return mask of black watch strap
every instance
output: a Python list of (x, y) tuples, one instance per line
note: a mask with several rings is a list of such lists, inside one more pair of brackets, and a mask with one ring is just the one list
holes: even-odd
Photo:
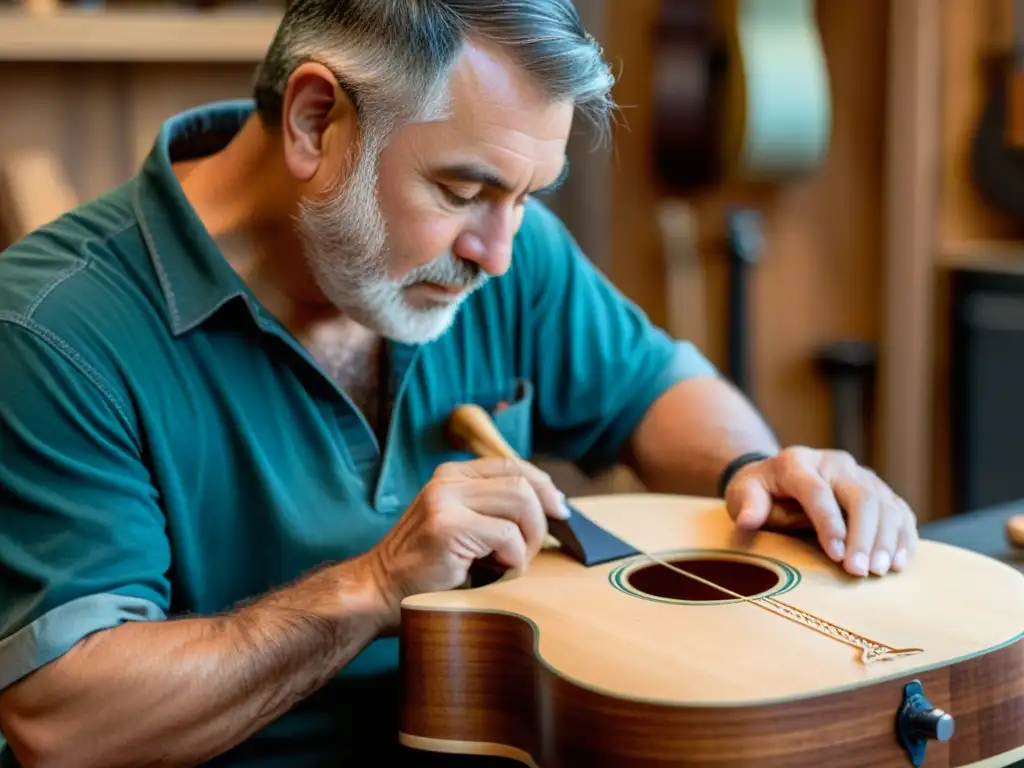
[(727, 486), (733, 477), (739, 470), (748, 465), (771, 457), (770, 455), (762, 452), (748, 452), (733, 459), (725, 468), (719, 476), (718, 485), (718, 496), (724, 498)]

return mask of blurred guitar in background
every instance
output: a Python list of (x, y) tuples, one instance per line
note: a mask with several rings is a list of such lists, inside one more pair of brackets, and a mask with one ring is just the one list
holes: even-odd
[[(832, 131), (832, 104), (827, 66), (813, 0), (663, 0), (655, 38), (654, 157), (665, 197), (692, 196), (719, 183), (762, 186), (784, 184), (809, 177), (825, 163)], [(726, 248), (730, 257), (728, 336), (729, 376), (744, 393), (753, 397), (750, 372), (749, 271), (762, 259), (764, 234), (759, 213), (739, 206), (728, 211)], [(696, 229), (685, 223), (690, 216), (677, 200), (665, 199), (658, 214), (670, 277), (669, 302), (692, 301), (703, 311), (703, 272), (695, 267), (695, 251), (683, 233)], [(692, 315), (689, 309), (675, 308), (670, 313)]]

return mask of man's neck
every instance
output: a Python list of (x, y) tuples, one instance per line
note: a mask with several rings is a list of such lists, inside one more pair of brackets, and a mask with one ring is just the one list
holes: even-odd
[(226, 260), (246, 283), (261, 303), (298, 337), (306, 337), (315, 326), (342, 319), (341, 313), (320, 294), (302, 256), (302, 244), (292, 224), (297, 205), (298, 185), (285, 168), (278, 138), (268, 133), (257, 117), (252, 116), (224, 149), (210, 156), (175, 164), (175, 171), (184, 193), (207, 231), (220, 248)]
[(297, 187), (283, 165), (278, 139), (269, 135), (255, 117), (249, 120), (226, 148), (211, 156), (175, 164), (175, 171), (187, 199), (228, 262), (261, 302), (306, 348), (333, 381), (346, 392), (372, 423), (376, 422), (379, 360), (383, 350), (380, 337), (344, 315), (323, 298), (305, 267), (301, 243), (292, 225)]

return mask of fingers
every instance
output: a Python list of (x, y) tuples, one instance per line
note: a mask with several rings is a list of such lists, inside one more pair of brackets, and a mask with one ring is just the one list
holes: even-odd
[(846, 522), (832, 487), (817, 469), (810, 457), (796, 451), (779, 456), (777, 484), (782, 495), (789, 496), (799, 503), (815, 528), (821, 547), (836, 562), (842, 561), (849, 551)]
[(873, 471), (859, 465), (848, 453), (841, 451), (818, 451), (795, 446), (770, 459), (740, 471), (727, 489), (727, 505), (739, 528), (755, 529), (775, 520), (772, 516), (777, 502), (790, 499), (798, 503), (814, 527), (823, 550), (852, 575), (865, 576), (871, 573), (881, 576), (905, 568), (919, 541), (915, 514)]
[(849, 534), (846, 540), (846, 549), (845, 568), (851, 575), (866, 576), (870, 566), (870, 560), (879, 526), (880, 513), (878, 500), (863, 488), (848, 480), (844, 479), (835, 481), (833, 487), (840, 501), (847, 510), (849, 521)]
[(460, 504), (482, 516), (500, 518), (516, 525), (525, 543), (525, 549), (531, 559), (540, 549), (547, 531), (544, 508), (533, 486), (524, 476), (515, 474), (488, 478), (466, 483), (460, 492)]
[(889, 572), (895, 558), (898, 539), (906, 521), (903, 511), (895, 506), (891, 500), (883, 499), (879, 505), (880, 511), (877, 530), (870, 555), (869, 562), (870, 571), (878, 576), (882, 576)]
[(524, 572), (532, 558), (529, 553), (528, 546), (521, 529), (514, 521), (504, 518), (475, 514), (468, 515), (464, 525), (460, 527), (455, 544), (458, 553), (467, 559), (481, 559), (490, 555), (501, 564), (517, 573)]
[(570, 513), (565, 501), (565, 496), (556, 488), (550, 475), (529, 462), (521, 459), (511, 458), (483, 458), (465, 462), (453, 462), (443, 465), (436, 471), (435, 476), (449, 481), (456, 480), (481, 479), (507, 477), (523, 477), (531, 484), (545, 515), (557, 519), (567, 519)]
[(892, 569), (898, 572), (904, 569), (915, 552), (919, 541), (916, 517), (907, 505), (901, 498), (896, 501), (903, 509), (903, 524), (900, 528), (892, 564)]
[(727, 507), (738, 527), (747, 530), (756, 530), (764, 525), (772, 508), (772, 496), (757, 475), (742, 477), (729, 484), (726, 494)]
[(899, 571), (905, 567), (917, 544), (916, 520), (909, 507), (869, 470), (860, 469), (832, 481), (836, 496), (847, 511), (850, 522), (850, 534), (847, 540), (848, 555), (844, 566), (851, 575), (865, 576), (871, 573), (882, 577), (891, 570)]

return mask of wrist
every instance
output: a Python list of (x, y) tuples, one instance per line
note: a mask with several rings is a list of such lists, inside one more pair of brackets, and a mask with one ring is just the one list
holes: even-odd
[(729, 484), (735, 476), (741, 469), (769, 458), (771, 458), (771, 454), (760, 451), (749, 451), (737, 456), (729, 462), (719, 475), (717, 484), (718, 496), (724, 499)]
[(358, 606), (358, 610), (372, 621), (378, 633), (388, 633), (397, 627), (401, 601), (396, 595), (379, 553), (375, 549), (351, 561), (356, 587), (354, 600)]
[(364, 555), (313, 571), (282, 591), (272, 593), (243, 609), (241, 618), (254, 620), (267, 626), (273, 626), (280, 622), (287, 623), (301, 616), (309, 623), (320, 627), (335, 638), (331, 645), (344, 645), (355, 635), (369, 641), (386, 622), (387, 609), (382, 603), (372, 571), (369, 557)]

